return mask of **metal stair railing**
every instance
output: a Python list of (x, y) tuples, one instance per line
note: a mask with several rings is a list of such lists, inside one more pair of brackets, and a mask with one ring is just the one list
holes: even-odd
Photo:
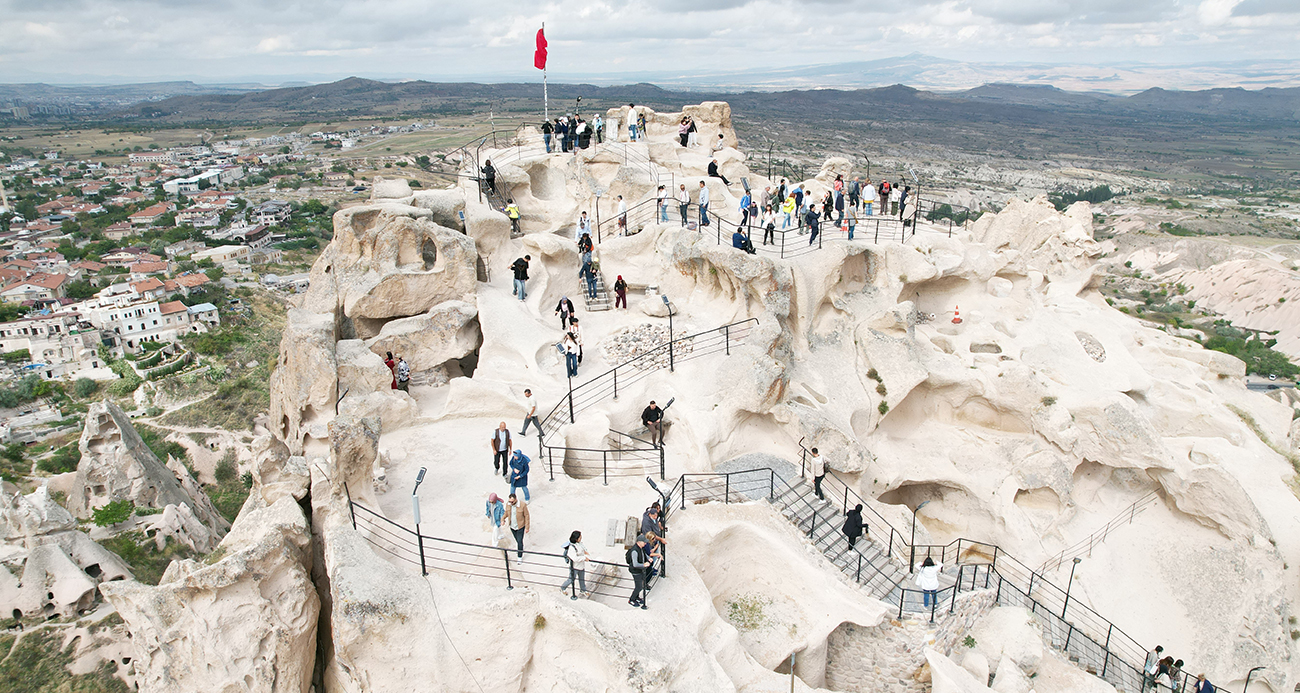
[[(502, 586), (509, 590), (519, 587), (559, 589), (564, 582), (574, 576), (574, 571), (562, 554), (524, 550), (521, 560), (515, 548), (473, 543), (427, 535), (392, 521), (380, 513), (353, 500), (345, 484), (350, 519), (353, 529), (361, 534), (375, 550), (397, 564), (420, 570), (422, 577), (434, 573), (449, 577)], [(624, 564), (589, 559), (587, 570), (588, 596), (628, 599), (634, 588), (634, 580)], [(572, 600), (579, 597), (579, 584), (575, 579), (568, 589)], [(653, 574), (647, 581), (647, 593), (656, 581)]]
[[(993, 544), (961, 538), (944, 545), (911, 544), (904, 533), (896, 529), (865, 502), (828, 468), (822, 492), (832, 489), (827, 498), (843, 498), (841, 508), (860, 502), (877, 518), (876, 534), (863, 536), (881, 542), (880, 527), (888, 527), (888, 550), (883, 554), (893, 560), (901, 560), (910, 567), (926, 557), (933, 557), (944, 564), (973, 569), (983, 568), (983, 587), (996, 590), (995, 603), (1025, 606), (1043, 621), (1045, 637), (1052, 646), (1065, 652), (1078, 663), (1122, 690), (1140, 692), (1147, 649), (1118, 627), (1025, 564)], [(694, 497), (736, 499), (729, 481), (725, 491), (700, 491), (698, 482), (693, 486), (684, 482), (681, 508), (688, 507), (694, 489)], [(809, 480), (801, 494), (805, 502), (812, 504), (813, 490)], [(780, 488), (780, 476), (769, 470), (774, 488)], [(807, 468), (806, 460), (800, 469), (802, 481)], [(786, 482), (786, 489), (797, 490), (797, 485)], [(748, 470), (739, 474), (754, 474), (763, 470)], [(715, 477), (738, 473), (715, 473)]]
[(1046, 560), (1038, 567), (1038, 572), (1044, 574), (1054, 570), (1070, 560), (1078, 556), (1091, 555), (1092, 549), (1101, 544), (1107, 539), (1110, 533), (1121, 527), (1132, 523), (1136, 515), (1159, 500), (1158, 494), (1154, 490), (1112, 517), (1104, 526), (1078, 542)]
[(626, 388), (667, 365), (661, 361), (684, 361), (720, 352), (729, 354), (731, 347), (740, 345), (758, 323), (757, 317), (673, 339), (658, 345), (570, 389), (563, 399), (541, 419), (541, 438), (549, 439), (566, 423), (574, 423), (577, 414), (609, 396), (617, 400), (619, 387)]

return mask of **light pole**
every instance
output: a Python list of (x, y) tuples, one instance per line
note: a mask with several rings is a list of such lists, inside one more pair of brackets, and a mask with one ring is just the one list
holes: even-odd
[(673, 336), (673, 316), (674, 312), (669, 299), (666, 295), (662, 295), (661, 297), (668, 311), (668, 315), (670, 324), (669, 354), (670, 358), (670, 372), (674, 372), (674, 359)]
[(423, 549), (423, 537), (419, 530), (420, 520), (420, 507), (418, 493), (418, 489), (426, 474), (427, 468), (421, 467), (417, 475), (415, 484), (412, 491), (412, 498), (413, 516), (418, 547), (420, 554), (421, 571), (423, 576), (427, 576), (427, 571)]
[(909, 568), (912, 573), (915, 569), (915, 534), (917, 519), (917, 514), (921, 508), (930, 502), (929, 500), (919, 503), (913, 510), (913, 518), (911, 530), (910, 551), (910, 555)]
[(1246, 678), (1245, 686), (1243, 688), (1243, 693), (1247, 691), (1252, 677), (1254, 672), (1266, 668), (1263, 666), (1257, 666), (1251, 669), (1250, 669)]
[(1070, 593), (1072, 586), (1073, 577), (1078, 564), (1081, 563), (1082, 559), (1076, 556), (1073, 560), (1070, 577), (1068, 582), (1061, 617), (1064, 620), (1070, 597)]
[(864, 152), (863, 156), (866, 161), (867, 165), (866, 167), (868, 180), (870, 180), (871, 174), (871, 163), (869, 157), (868, 158)]

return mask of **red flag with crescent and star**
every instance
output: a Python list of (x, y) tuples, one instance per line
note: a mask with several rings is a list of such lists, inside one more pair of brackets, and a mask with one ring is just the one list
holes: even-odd
[(534, 61), (535, 69), (544, 70), (546, 66), (547, 56), (547, 41), (544, 35), (544, 29), (539, 29), (536, 36), (536, 47)]

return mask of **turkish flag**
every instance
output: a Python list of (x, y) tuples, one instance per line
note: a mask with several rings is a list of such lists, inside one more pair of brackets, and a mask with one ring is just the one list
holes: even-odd
[(547, 56), (547, 43), (543, 29), (539, 29), (536, 36), (536, 47), (534, 61), (535, 69), (544, 70), (546, 66)]

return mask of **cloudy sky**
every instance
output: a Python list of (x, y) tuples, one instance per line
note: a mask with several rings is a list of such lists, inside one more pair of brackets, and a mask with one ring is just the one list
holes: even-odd
[(948, 59), (985, 62), (1100, 63), (1192, 63), (1270, 59), (1300, 59), (1300, 0), (663, 0), (656, 2), (632, 0), (468, 0), (0, 0), (0, 82), (43, 80), (59, 82), (188, 79), (207, 82), (258, 80), (268, 83), (297, 79), (323, 81), (350, 75), (457, 80), (531, 76), (532, 36), (544, 20), (550, 41), (552, 76), (579, 80), (583, 75), (742, 70), (877, 59), (917, 52)]

